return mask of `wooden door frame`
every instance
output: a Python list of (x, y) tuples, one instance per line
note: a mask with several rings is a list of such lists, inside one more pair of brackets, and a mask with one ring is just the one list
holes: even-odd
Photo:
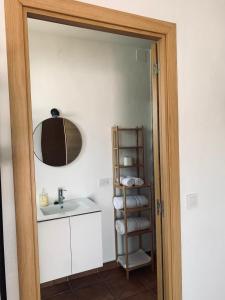
[(182, 300), (181, 277), (181, 253), (180, 220), (179, 166), (178, 127), (177, 67), (176, 62), (176, 24), (157, 20), (70, 0), (5, 0), (7, 48), (9, 83), (13, 162), (14, 184), (16, 213), (17, 243), (20, 294), (20, 300), (40, 300), (40, 288), (38, 254), (34, 168), (30, 87), (28, 50), (27, 39), (27, 16), (39, 19), (53, 21), (65, 24), (78, 26), (149, 39), (157, 41), (158, 51), (158, 56), (160, 63), (160, 73), (158, 79), (159, 96), (158, 101), (160, 163), (161, 193), (164, 206), (163, 226), (164, 300)]

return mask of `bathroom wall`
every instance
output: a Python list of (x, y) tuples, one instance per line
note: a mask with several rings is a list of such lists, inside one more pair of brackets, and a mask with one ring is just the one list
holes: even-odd
[[(115, 125), (130, 127), (145, 125), (150, 138), (151, 121), (150, 100), (150, 72), (149, 61), (145, 56), (145, 49), (149, 49), (151, 42), (138, 39), (81, 29), (77, 29), (68, 26), (34, 20), (29, 20), (30, 73), (31, 77), (32, 106), (33, 124), (34, 128), (43, 120), (50, 117), (50, 110), (54, 107), (58, 108), (63, 116), (74, 122), (80, 129), (83, 141), (82, 151), (77, 159), (66, 167), (53, 167), (45, 165), (35, 157), (35, 166), (37, 199), (43, 187), (48, 192), (50, 200), (54, 201), (57, 197), (57, 187), (63, 187), (67, 190), (65, 194), (67, 199), (79, 197), (90, 197), (102, 208), (103, 248), (104, 262), (114, 260), (115, 256), (112, 197), (112, 161), (111, 138), (111, 127)], [(101, 183), (101, 179), (107, 179), (110, 183), (106, 185)], [(148, 137), (148, 152), (150, 147), (150, 141)], [(134, 239), (131, 246), (136, 247)], [(147, 239), (144, 244), (149, 245)], [(151, 171), (149, 167), (148, 176)]]

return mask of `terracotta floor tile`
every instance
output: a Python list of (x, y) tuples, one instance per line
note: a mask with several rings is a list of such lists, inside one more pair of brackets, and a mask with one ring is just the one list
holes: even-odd
[(149, 276), (150, 277), (146, 276), (143, 276), (143, 278), (139, 278), (139, 279), (145, 287), (147, 289), (151, 289), (155, 291), (156, 293), (157, 287), (157, 282), (156, 278), (152, 278)]
[(132, 272), (131, 271), (130, 278), (131, 278), (135, 280), (137, 279), (138, 280), (144, 285), (146, 289), (151, 289), (156, 290), (157, 282), (156, 277), (157, 275), (149, 268), (144, 268), (142, 269), (136, 270)]
[(77, 300), (114, 300), (113, 296), (111, 294), (104, 285), (105, 284), (97, 284), (86, 287), (78, 289), (79, 290), (74, 290), (73, 293), (77, 296)]
[(130, 280), (128, 281), (125, 276), (124, 277), (118, 280), (117, 278), (112, 278), (105, 281), (105, 283), (111, 293), (114, 297), (116, 299), (123, 299), (137, 294), (142, 292), (146, 290), (144, 286), (139, 280), (130, 278)]
[(42, 300), (48, 299), (49, 298), (60, 293), (71, 290), (68, 282), (64, 282), (64, 283), (57, 284), (52, 286), (41, 288), (41, 296)]
[(118, 280), (126, 278), (126, 274), (124, 270), (121, 268), (115, 268), (115, 269), (104, 271), (99, 273), (99, 275), (100, 279), (104, 281), (111, 280)]
[(70, 281), (70, 285), (72, 289), (76, 289), (86, 287), (100, 282), (101, 281), (99, 276), (96, 272), (96, 274), (89, 275), (81, 278), (73, 279)]
[(157, 300), (157, 296), (152, 292), (150, 291), (147, 291), (140, 293), (133, 296), (129, 297), (123, 300)]
[(70, 291), (68, 292), (62, 293), (49, 298), (47, 299), (50, 300), (77, 300), (77, 296)]
[(156, 300), (157, 289), (156, 286), (156, 274), (152, 272), (151, 268), (143, 268), (130, 272), (130, 281), (127, 280), (125, 271), (121, 268), (118, 268), (109, 270), (87, 276), (81, 278), (73, 279), (65, 283), (61, 283), (54, 286), (47, 287), (42, 289), (42, 300), (122, 300), (120, 299), (129, 300)]

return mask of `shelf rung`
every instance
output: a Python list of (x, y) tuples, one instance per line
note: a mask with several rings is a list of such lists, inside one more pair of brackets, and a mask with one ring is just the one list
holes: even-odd
[(128, 237), (133, 236), (140, 235), (152, 232), (152, 229), (150, 228), (148, 229), (141, 230), (135, 231), (134, 231), (127, 233), (127, 236), (130, 236)]
[[(151, 210), (151, 207), (149, 206), (146, 206), (142, 207), (128, 208), (126, 209), (129, 214), (130, 211), (131, 212), (138, 212), (147, 210)], [(118, 210), (123, 212), (125, 209), (124, 208), (122, 209)]]
[(151, 187), (150, 184), (145, 184), (138, 186), (132, 186), (130, 187), (122, 185), (116, 184), (114, 184), (114, 187), (120, 189), (124, 189), (124, 188), (129, 190), (130, 189), (135, 189), (146, 188), (150, 188)]
[(114, 150), (123, 149), (129, 149), (127, 150), (132, 149), (143, 149), (143, 146), (120, 146), (118, 147), (113, 147)]
[(138, 168), (142, 168), (145, 166), (143, 164), (140, 164), (136, 165), (127, 166), (123, 165), (116, 165), (113, 167), (118, 168), (135, 168), (140, 167)]
[(152, 261), (150, 261), (150, 262), (138, 265), (134, 267), (128, 268), (130, 267), (127, 268), (128, 272), (138, 269), (148, 266), (152, 264)]
[(121, 131), (138, 131), (136, 130), (140, 131), (143, 130), (143, 127), (137, 127), (135, 128), (119, 128), (116, 130)]

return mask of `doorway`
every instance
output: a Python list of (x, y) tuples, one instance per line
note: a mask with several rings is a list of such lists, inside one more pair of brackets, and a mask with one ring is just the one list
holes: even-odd
[[(97, 297), (103, 298), (118, 299), (148, 296), (150, 300), (156, 299), (156, 262), (154, 188), (153, 123), (152, 78), (151, 48), (154, 41), (49, 22), (28, 18), (28, 32), (34, 152), (35, 179), (37, 204), (37, 218), (41, 291), (42, 299), (53, 299), (67, 296), (89, 300), (91, 294), (93, 300)], [(75, 209), (65, 215), (63, 209), (78, 198), (83, 198), (80, 202), (88, 203), (89, 199), (99, 208), (85, 212), (78, 207), (79, 218)], [(63, 190), (61, 214), (55, 214), (58, 199), (57, 190), (60, 186)], [(129, 185), (121, 183), (132, 177), (139, 180), (141, 184)], [(96, 224), (94, 214), (100, 215), (100, 226)], [(60, 115), (51, 117), (52, 110), (58, 110)], [(81, 223), (93, 229), (78, 229)], [(121, 205), (121, 201), (126, 201), (126, 211)], [(67, 237), (68, 227), (70, 227), (70, 237)], [(122, 190), (125, 186), (126, 200)], [(48, 214), (52, 208), (53, 214)], [(125, 178), (119, 183), (121, 177)]]
[[(28, 64), (27, 23), (27, 16), (54, 21), (81, 26), (119, 33), (125, 35), (133, 35), (143, 38), (151, 38), (157, 41), (158, 51), (157, 56), (160, 62), (160, 73), (157, 77), (157, 91), (158, 127), (160, 167), (160, 198), (156, 200), (160, 218), (164, 207), (164, 213), (161, 225), (155, 221), (158, 226), (162, 225), (163, 239), (156, 242), (162, 244), (163, 252), (163, 283), (164, 299), (180, 299), (181, 294), (180, 281), (180, 238), (178, 160), (177, 123), (176, 62), (176, 54), (175, 25), (113, 11), (72, 1), (68, 1), (65, 6), (44, 1), (35, 1), (23, 3), (15, 0), (12, 5), (6, 4), (6, 14), (9, 57), (9, 64), (11, 103), (11, 112), (13, 119), (12, 130), (14, 145), (14, 174), (16, 198), (19, 266), (19, 270), (21, 270), (20, 283), (21, 299), (39, 299), (39, 293), (38, 284), (39, 280), (38, 269), (37, 233), (34, 221), (36, 216), (33, 156), (31, 110)], [(21, 249), (28, 251), (29, 263), (25, 261), (20, 254)], [(26, 206), (27, 219), (25, 223), (22, 217), (22, 212)], [(19, 233), (26, 232), (29, 238), (25, 239)], [(24, 195), (24, 193), (28, 185), (31, 189)], [(16, 47), (16, 58), (14, 55), (13, 47)], [(23, 169), (24, 177), (19, 176)], [(18, 49), (18, 45), (25, 46)], [(168, 118), (169, 114), (175, 118)], [(31, 278), (29, 274), (36, 275)], [(10, 22), (12, 16), (14, 22)], [(20, 84), (20, 80), (26, 84)], [(29, 243), (29, 247), (23, 247)], [(16, 25), (16, 30), (12, 27)], [(18, 65), (14, 62), (18, 60)], [(18, 98), (19, 92), (21, 97)]]

